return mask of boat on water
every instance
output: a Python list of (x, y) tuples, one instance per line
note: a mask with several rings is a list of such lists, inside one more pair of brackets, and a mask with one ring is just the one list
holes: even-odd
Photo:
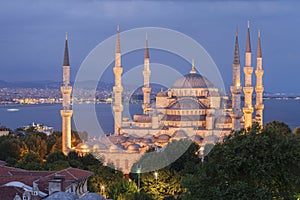
[(17, 108), (8, 108), (7, 111), (10, 112), (16, 112), (20, 110)]

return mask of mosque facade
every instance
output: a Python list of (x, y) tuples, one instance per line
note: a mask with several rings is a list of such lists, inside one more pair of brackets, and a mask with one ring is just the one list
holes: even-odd
[[(222, 138), (227, 135), (233, 130), (251, 127), (254, 120), (263, 126), (263, 112), (264, 108), (263, 99), (263, 93), (264, 89), (262, 79), (264, 71), (263, 72), (260, 32), (258, 34), (257, 54), (255, 76), (256, 74), (256, 84), (254, 88), (252, 83), (253, 69), (251, 62), (252, 56), (250, 37), (250, 26), (248, 22), (248, 29), (246, 42), (245, 61), (245, 65), (243, 69), (245, 80), (244, 86), (241, 82), (241, 70), (238, 35), (238, 31), (236, 31), (234, 53), (234, 57), (232, 67), (232, 84), (230, 88), (231, 95), (231, 104), (227, 103), (228, 97), (221, 93), (217, 87), (209, 80), (204, 76), (197, 72), (193, 60), (190, 72), (176, 80), (171, 88), (156, 94), (155, 102), (151, 103), (150, 96), (151, 90), (150, 83), (151, 75), (150, 56), (148, 46), (148, 36), (146, 36), (146, 41), (144, 57), (144, 69), (142, 74), (144, 78), (144, 83), (142, 89), (143, 95), (142, 114), (135, 114), (132, 120), (122, 116), (123, 109), (122, 98), (123, 87), (122, 82), (123, 68), (121, 62), (121, 49), (119, 27), (117, 32), (115, 58), (115, 65), (113, 69), (115, 79), (113, 91), (114, 134), (104, 138), (93, 139), (72, 148), (67, 141), (70, 140), (69, 134), (71, 126), (69, 120), (72, 114), (69, 104), (70, 99), (69, 95), (72, 88), (69, 85), (69, 68), (67, 43), (66, 39), (65, 56), (63, 69), (64, 79), (62, 88), (63, 100), (63, 109), (61, 112), (63, 119), (63, 150), (65, 154), (64, 149), (74, 150), (81, 154), (92, 153), (98, 157), (104, 158), (104, 164), (113, 163), (116, 168), (121, 168), (124, 173), (129, 173), (132, 165), (135, 162), (151, 147), (160, 150), (171, 141), (183, 139), (190, 139), (202, 146), (208, 143), (222, 142)], [(255, 105), (251, 102), (255, 91)], [(244, 102), (242, 108), (242, 96), (244, 96)]]

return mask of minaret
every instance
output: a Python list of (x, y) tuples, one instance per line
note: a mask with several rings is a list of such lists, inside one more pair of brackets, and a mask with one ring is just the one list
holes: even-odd
[(115, 60), (115, 66), (113, 69), (114, 74), (115, 78), (115, 84), (113, 88), (114, 98), (114, 103), (113, 107), (114, 115), (114, 133), (115, 135), (119, 135), (120, 134), (120, 130), (122, 123), (122, 113), (123, 109), (122, 100), (122, 93), (123, 89), (122, 84), (122, 79), (121, 74), (122, 76), (123, 69), (121, 65), (121, 60), (120, 41), (120, 33), (119, 26), (118, 24), (117, 31), (116, 45)]
[(256, 119), (260, 126), (261, 125), (262, 127), (263, 123), (263, 112), (264, 108), (263, 99), (263, 93), (264, 89), (262, 81), (262, 77), (264, 73), (264, 71), (262, 68), (262, 57), (261, 46), (260, 31), (258, 31), (258, 37), (257, 56), (257, 64), (255, 72), (256, 76), (256, 85), (255, 89), (256, 95), (256, 103), (255, 107), (256, 111)]
[(232, 110), (231, 114), (232, 122), (232, 129), (235, 130), (239, 130), (241, 127), (241, 119), (242, 115), (241, 106), (241, 97), (242, 87), (240, 81), (240, 57), (239, 53), (238, 34), (238, 29), (236, 29), (235, 47), (234, 52), (234, 58), (232, 66), (232, 85), (230, 88), (231, 93), (232, 97)]
[(62, 152), (66, 155), (70, 152), (71, 146), (71, 120), (72, 112), (70, 104), (71, 104), (71, 98), (72, 86), (70, 86), (70, 67), (68, 49), (68, 36), (66, 33), (65, 49), (64, 53), (63, 72), (63, 82), (61, 87), (61, 91), (63, 99), (62, 104), (63, 109), (60, 112), (62, 119)]
[(253, 87), (252, 86), (252, 78), (253, 68), (251, 65), (251, 53), (250, 34), (250, 23), (248, 20), (248, 30), (246, 48), (246, 50), (245, 57), (246, 55), (245, 62), (244, 72), (245, 76), (245, 85), (243, 88), (245, 100), (244, 98), (244, 106), (243, 110), (244, 116), (244, 123), (245, 121), (244, 127), (247, 128), (252, 126), (252, 115), (253, 111), (252, 100)]
[(146, 114), (147, 114), (149, 110), (150, 104), (150, 94), (151, 90), (150, 85), (150, 77), (151, 73), (150, 68), (149, 56), (148, 41), (148, 37), (146, 32), (146, 44), (144, 56), (144, 68), (143, 72), (144, 80), (144, 85), (142, 89), (143, 93), (143, 103), (142, 107), (145, 115)]

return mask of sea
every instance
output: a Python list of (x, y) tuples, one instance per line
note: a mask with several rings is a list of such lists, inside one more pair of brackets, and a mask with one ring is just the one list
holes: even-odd
[[(47, 126), (52, 127), (56, 130), (61, 130), (61, 118), (60, 116), (61, 104), (45, 104), (27, 105), (10, 104), (6, 105), (0, 105), (0, 126), (4, 126), (13, 130), (19, 127), (21, 127), (35, 123), (42, 124)], [(287, 124), (292, 130), (300, 125), (300, 100), (285, 100), (272, 99), (263, 101), (265, 105), (264, 114), (264, 124), (275, 120), (277, 121), (281, 121)], [(111, 104), (106, 104), (102, 103), (100, 104), (95, 104), (95, 108), (97, 119), (104, 133), (107, 134), (113, 133), (113, 119), (112, 108)], [(129, 104), (127, 112), (129, 118), (133, 116), (133, 114), (138, 113), (142, 113), (141, 104)], [(72, 126), (72, 130), (85, 131), (87, 130), (78, 130), (73, 121)], [(84, 120), (90, 121), (90, 119), (83, 117)]]

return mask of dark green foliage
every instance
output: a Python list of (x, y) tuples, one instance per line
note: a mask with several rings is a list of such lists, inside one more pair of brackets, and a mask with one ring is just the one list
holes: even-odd
[(67, 161), (67, 157), (60, 151), (55, 151), (57, 152), (54, 152), (48, 155), (47, 160), (46, 158), (46, 163), (50, 164), (55, 162), (58, 161)]
[(223, 144), (217, 144), (208, 155), (204, 163), (197, 166), (194, 172), (184, 176), (182, 183), (188, 190), (184, 199), (280, 199), (295, 199), (295, 195), (300, 192), (299, 188), (300, 176), (300, 137), (293, 134), (287, 125), (279, 122), (271, 122), (265, 126), (262, 130), (257, 126), (247, 131), (243, 130), (239, 132), (236, 132), (226, 139)]

